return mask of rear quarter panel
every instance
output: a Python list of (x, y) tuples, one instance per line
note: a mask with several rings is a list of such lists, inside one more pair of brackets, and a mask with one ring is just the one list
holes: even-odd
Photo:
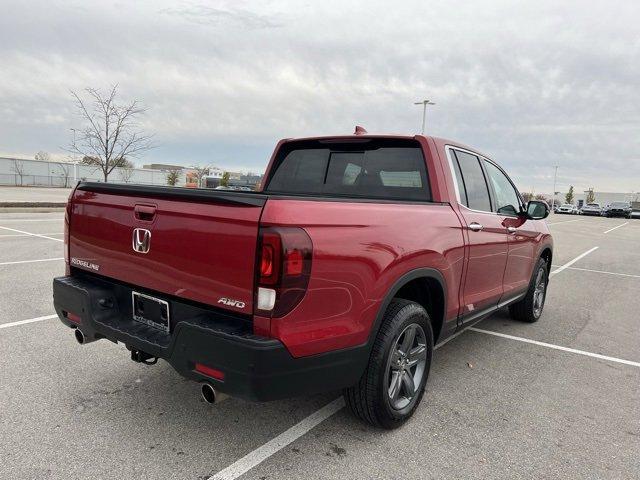
[(265, 206), (261, 220), (262, 225), (302, 226), (309, 234), (313, 243), (312, 271), (307, 293), (302, 302), (284, 318), (270, 320), (270, 335), (282, 340), (293, 356), (303, 356), (365, 344), (384, 297), (397, 279), (413, 269), (428, 267), (438, 270), (445, 279), (447, 293), (445, 319), (456, 318), (458, 311), (458, 292), (463, 265), (464, 251), (461, 224), (450, 206), (446, 204), (426, 204), (319, 201), (290, 199), (270, 199)]

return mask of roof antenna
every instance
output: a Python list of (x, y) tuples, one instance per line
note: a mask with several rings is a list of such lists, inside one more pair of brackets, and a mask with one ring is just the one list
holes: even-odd
[(366, 129), (364, 127), (357, 125), (355, 127), (354, 135), (363, 135), (368, 133)]

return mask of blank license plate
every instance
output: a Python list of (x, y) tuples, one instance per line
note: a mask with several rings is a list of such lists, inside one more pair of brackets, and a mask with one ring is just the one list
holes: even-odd
[(138, 292), (132, 291), (132, 308), (134, 320), (164, 331), (169, 333), (170, 325), (170, 316), (169, 305), (167, 301)]

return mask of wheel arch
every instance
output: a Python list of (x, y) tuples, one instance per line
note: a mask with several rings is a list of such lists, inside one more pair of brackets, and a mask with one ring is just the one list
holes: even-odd
[(389, 305), (394, 298), (402, 298), (406, 300), (414, 301), (424, 307), (430, 318), (434, 336), (434, 344), (436, 343), (444, 324), (446, 309), (446, 284), (443, 276), (438, 270), (431, 268), (419, 268), (408, 272), (395, 281), (386, 294), (379, 307), (373, 327), (369, 335), (369, 347), (373, 344), (382, 323), (382, 320)]
[(553, 254), (552, 249), (550, 246), (545, 246), (542, 250), (539, 257), (544, 259), (547, 264), (547, 272), (550, 273), (551, 271)]

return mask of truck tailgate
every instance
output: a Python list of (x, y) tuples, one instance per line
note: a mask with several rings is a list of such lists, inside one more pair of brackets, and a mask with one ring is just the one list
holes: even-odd
[(69, 240), (69, 257), (71, 266), (125, 282), (137, 287), (180, 297), (241, 313), (251, 314), (253, 309), (254, 269), (260, 216), (267, 197), (253, 193), (223, 192), (211, 190), (81, 183), (73, 195)]

